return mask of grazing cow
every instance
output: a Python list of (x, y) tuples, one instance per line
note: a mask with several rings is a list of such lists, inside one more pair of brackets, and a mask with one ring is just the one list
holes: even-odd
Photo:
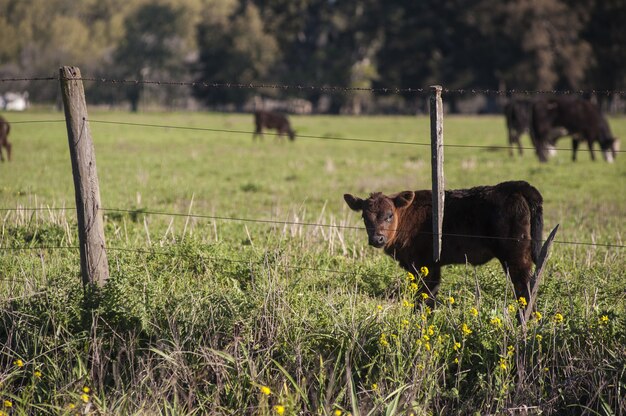
[(406, 191), (389, 196), (374, 192), (367, 200), (347, 194), (343, 197), (352, 210), (361, 211), (369, 239), (369, 244), (377, 248), (383, 248), (385, 253), (397, 260), (402, 268), (414, 274), (424, 265), (431, 271), (424, 279), (421, 292), (429, 295), (426, 305), (433, 306), (440, 281), (440, 267), (444, 265), (469, 263), (475, 265), (481, 265), (496, 257), (513, 281), (516, 298), (523, 297), (528, 301), (534, 285), (532, 265), (537, 263), (541, 245), (543, 222), (542, 196), (539, 191), (524, 181), (511, 181), (492, 186), (482, 186), (469, 189), (445, 191), (442, 245), (440, 262), (433, 262), (432, 221), (432, 190)]
[(556, 128), (564, 128), (572, 137), (573, 149), (572, 160), (576, 162), (576, 154), (580, 141), (587, 141), (592, 160), (596, 160), (593, 148), (593, 143), (598, 142), (605, 160), (610, 163), (615, 159), (619, 146), (619, 141), (612, 135), (608, 123), (598, 108), (592, 103), (582, 98), (573, 96), (561, 96), (541, 99), (533, 103), (531, 121), (531, 135), (539, 160), (543, 162), (547, 161), (546, 149), (554, 144), (555, 138), (549, 134)]
[(286, 116), (282, 114), (266, 111), (259, 110), (254, 112), (255, 124), (255, 131), (253, 135), (253, 140), (258, 135), (263, 136), (263, 128), (270, 129), (276, 129), (280, 138), (286, 133), (291, 141), (295, 140), (295, 133), (291, 128), (290, 124)]
[(504, 108), (504, 112), (507, 126), (509, 147), (509, 156), (513, 157), (513, 146), (516, 144), (518, 148), (518, 152), (520, 156), (523, 154), (523, 149), (520, 142), (520, 136), (525, 133), (529, 133), (532, 101), (528, 99), (512, 99), (507, 102)]
[(6, 150), (8, 161), (12, 160), (11, 159), (11, 144), (8, 139), (8, 137), (10, 130), (10, 124), (0, 115), (0, 161), (4, 161), (2, 153), (2, 148), (3, 146)]

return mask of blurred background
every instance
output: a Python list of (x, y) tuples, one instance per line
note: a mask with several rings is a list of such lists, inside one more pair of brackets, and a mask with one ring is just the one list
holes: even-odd
[[(386, 93), (385, 88), (422, 88), (438, 83), (449, 89), (510, 90), (572, 90), (603, 91), (594, 95), (605, 113), (625, 112), (626, 66), (626, 2), (622, 0), (365, 0), (355, 1), (315, 0), (0, 0), (0, 78), (57, 77), (60, 65), (80, 66), (84, 78), (166, 81), (172, 84), (126, 83), (119, 89), (101, 82), (85, 83), (89, 104), (134, 111), (153, 108), (249, 111), (261, 100), (268, 106), (294, 113), (369, 114), (417, 114), (428, 108), (423, 95)], [(0, 82), (0, 109), (17, 109), (31, 105), (62, 105), (57, 83), (34, 81)], [(499, 113), (505, 94), (449, 94), (446, 98), (447, 111), (454, 113)], [(348, 87), (357, 89), (337, 94), (320, 89), (276, 88), (219, 88), (203, 86), (192, 82)]]

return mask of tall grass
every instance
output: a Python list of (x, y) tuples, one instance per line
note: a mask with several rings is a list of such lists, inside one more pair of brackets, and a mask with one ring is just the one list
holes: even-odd
[[(359, 219), (342, 207), (342, 192), (394, 191), (428, 187), (428, 156), (385, 144), (381, 147), (297, 139), (296, 143), (252, 142), (250, 137), (207, 137), (169, 129), (142, 130), (93, 124), (103, 200), (111, 279), (102, 290), (80, 287), (75, 214), (68, 208), (74, 204), (61, 129), (16, 127), (14, 163), (2, 165), (1, 206), (22, 208), (3, 213), (0, 240), (0, 392), (4, 414), (49, 414), (337, 414), (370, 415), (389, 414), (626, 414), (624, 391), (626, 387), (626, 280), (623, 248), (564, 243), (586, 241), (622, 244), (624, 195), (621, 191), (625, 169), (621, 156), (613, 166), (585, 160), (572, 164), (567, 153), (542, 166), (530, 156), (509, 160), (504, 151), (450, 149), (446, 155), (448, 188), (484, 184), (512, 178), (529, 180), (543, 192), (546, 225), (562, 224), (540, 291), (537, 312), (525, 330), (515, 318), (519, 305), (498, 264), (446, 267), (436, 309), (422, 307), (409, 277), (380, 252), (367, 247)], [(302, 134), (406, 140), (426, 125), (422, 118), (330, 118), (312, 117), (293, 120)], [(447, 143), (501, 144), (505, 141), (500, 119), (451, 119), (446, 124)], [(133, 117), (114, 113), (94, 114), (99, 118), (245, 129), (248, 116), (146, 114)], [(264, 223), (146, 214), (151, 210), (282, 221)], [(613, 131), (626, 131), (624, 120), (612, 120)], [(354, 227), (358, 229), (306, 225), (318, 223)], [(28, 114), (21, 117), (50, 118), (50, 114)]]

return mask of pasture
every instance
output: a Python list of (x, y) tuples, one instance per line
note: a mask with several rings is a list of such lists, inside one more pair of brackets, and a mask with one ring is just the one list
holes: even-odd
[[(496, 261), (481, 267), (453, 266), (444, 267), (437, 308), (413, 308), (412, 283), (400, 267), (380, 251), (369, 247), (361, 218), (347, 208), (342, 196), (430, 188), (430, 153), (429, 140), (429, 117), (290, 116), (297, 137), (293, 143), (266, 133), (263, 141), (252, 142), (252, 114), (170, 113), (128, 113), (90, 110), (91, 129), (95, 145), (111, 277), (102, 292), (81, 287), (74, 195), (65, 124), (62, 113), (41, 111), (5, 114), (12, 124), (13, 161), (0, 164), (0, 396), (7, 414), (280, 414), (528, 414), (626, 414), (626, 259), (624, 247), (626, 203), (626, 154), (620, 152), (615, 163), (591, 162), (587, 149), (579, 149), (578, 162), (571, 162), (570, 139), (560, 139), (556, 157), (541, 165), (530, 148), (522, 157), (508, 157), (504, 116), (445, 117), (444, 144), (470, 147), (446, 147), (444, 169), (447, 190), (524, 179), (540, 190), (544, 199), (544, 237), (557, 224), (561, 224), (540, 290), (536, 314), (524, 333), (514, 319), (519, 304)], [(626, 118), (608, 118), (615, 136), (626, 139)], [(522, 144), (529, 149), (531, 139), (523, 135)]]

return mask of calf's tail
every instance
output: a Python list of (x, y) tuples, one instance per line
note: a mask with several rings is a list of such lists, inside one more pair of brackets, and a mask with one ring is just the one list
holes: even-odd
[(531, 232), (531, 241), (532, 259), (535, 264), (537, 264), (542, 245), (543, 221), (543, 198), (537, 189), (529, 185), (528, 188), (524, 194), (524, 196), (529, 206), (531, 216), (530, 220)]

